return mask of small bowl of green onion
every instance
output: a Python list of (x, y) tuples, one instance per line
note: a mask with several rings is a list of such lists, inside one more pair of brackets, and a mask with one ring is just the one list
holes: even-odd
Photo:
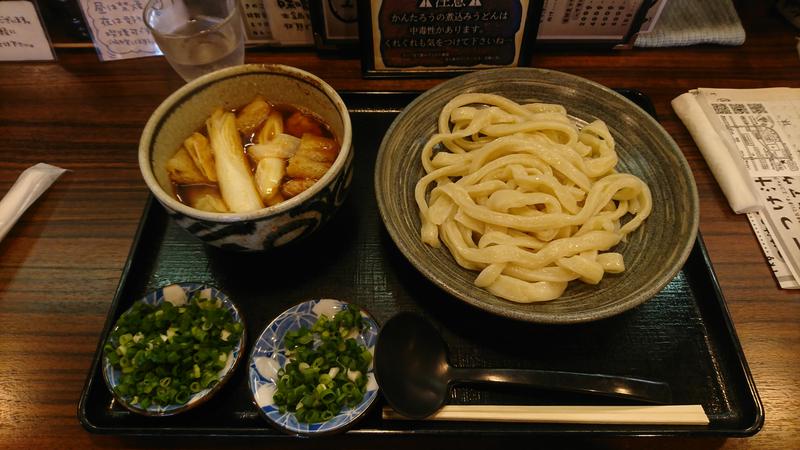
[(171, 416), (198, 406), (213, 396), (231, 376), (242, 357), (245, 338), (244, 323), (236, 306), (225, 294), (216, 288), (200, 283), (177, 283), (154, 290), (136, 302), (119, 317), (104, 345), (102, 373), (109, 388), (118, 402), (130, 411), (147, 416)]
[(310, 436), (326, 435), (344, 431), (366, 414), (379, 395), (372, 362), (379, 328), (375, 320), (365, 311), (353, 304), (331, 299), (315, 299), (294, 306), (281, 314), (270, 323), (255, 342), (249, 362), (248, 380), (256, 404), (263, 416), (277, 427), (291, 434)]

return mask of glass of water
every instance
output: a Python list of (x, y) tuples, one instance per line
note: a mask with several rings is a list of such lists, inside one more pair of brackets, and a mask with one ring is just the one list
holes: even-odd
[(144, 20), (165, 57), (170, 64), (184, 80), (189, 81), (204, 74), (226, 67), (244, 63), (244, 41), (243, 26), (236, 0), (149, 0), (144, 9)]

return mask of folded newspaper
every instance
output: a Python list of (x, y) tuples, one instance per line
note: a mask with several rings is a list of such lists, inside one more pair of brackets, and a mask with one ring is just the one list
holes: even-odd
[(780, 286), (786, 289), (800, 289), (800, 89), (784, 88), (749, 89), (717, 89), (699, 88), (672, 100), (672, 106), (693, 137), (733, 210), (738, 213), (746, 213)]

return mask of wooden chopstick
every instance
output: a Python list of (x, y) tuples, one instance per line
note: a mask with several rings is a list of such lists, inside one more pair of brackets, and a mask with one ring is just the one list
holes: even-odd
[[(695, 425), (707, 425), (709, 420), (701, 405), (656, 405), (634, 406), (564, 406), (548, 405), (544, 406), (522, 405), (446, 405), (425, 420), (462, 421), (531, 422), (548, 423), (624, 424)], [(389, 420), (409, 420), (386, 405), (382, 412), (383, 418)]]

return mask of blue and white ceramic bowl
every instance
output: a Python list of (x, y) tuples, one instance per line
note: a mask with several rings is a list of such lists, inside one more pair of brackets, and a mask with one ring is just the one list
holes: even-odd
[[(151, 192), (178, 224), (194, 236), (215, 247), (243, 251), (261, 251), (280, 246), (311, 235), (328, 221), (343, 203), (352, 180), (352, 129), (349, 113), (342, 99), (332, 87), (311, 73), (290, 66), (250, 64), (226, 68), (200, 77), (188, 83), (164, 100), (151, 116), (144, 129), (139, 143), (139, 165), (144, 179)], [(340, 144), (340, 154), (323, 177), (301, 194), (273, 206), (246, 213), (217, 213), (202, 211), (181, 203), (172, 194), (173, 188), (164, 166), (186, 138), (203, 126), (206, 120), (216, 108), (232, 109), (250, 102), (258, 94), (273, 103), (292, 105), (319, 115), (330, 127)]]
[[(276, 426), (292, 434), (309, 435), (321, 435), (344, 431), (364, 415), (374, 403), (378, 395), (378, 386), (375, 378), (373, 364), (369, 365), (367, 391), (363, 399), (357, 406), (341, 410), (338, 414), (328, 421), (310, 424), (298, 422), (293, 413), (280, 413), (273, 400), (273, 395), (276, 389), (277, 371), (287, 363), (286, 349), (283, 344), (285, 335), (289, 331), (305, 327), (310, 328), (323, 314), (331, 318), (338, 312), (349, 307), (348, 303), (331, 299), (318, 299), (304, 302), (289, 309), (281, 314), (269, 324), (256, 341), (249, 362), (248, 381), (256, 404), (263, 415)], [(358, 343), (368, 348), (373, 355), (379, 329), (377, 322), (362, 309), (361, 314), (367, 327), (356, 338)]]
[[(171, 416), (191, 409), (203, 403), (212, 397), (225, 383), (231, 376), (242, 358), (245, 342), (245, 334), (243, 330), (241, 338), (228, 356), (225, 367), (218, 372), (219, 381), (213, 386), (191, 395), (185, 404), (156, 405), (152, 404), (143, 409), (138, 403), (131, 403), (130, 399), (116, 394), (113, 389), (118, 385), (121, 374), (120, 370), (114, 368), (104, 355), (102, 365), (102, 372), (106, 383), (117, 401), (129, 411), (148, 416)], [(187, 282), (169, 285), (150, 292), (144, 298), (137, 300), (157, 307), (166, 300), (177, 306), (186, 303), (196, 292), (200, 292), (204, 298), (210, 298), (217, 299), (230, 314), (235, 322), (243, 323), (243, 319), (234, 303), (221, 291), (216, 288), (200, 283)]]

